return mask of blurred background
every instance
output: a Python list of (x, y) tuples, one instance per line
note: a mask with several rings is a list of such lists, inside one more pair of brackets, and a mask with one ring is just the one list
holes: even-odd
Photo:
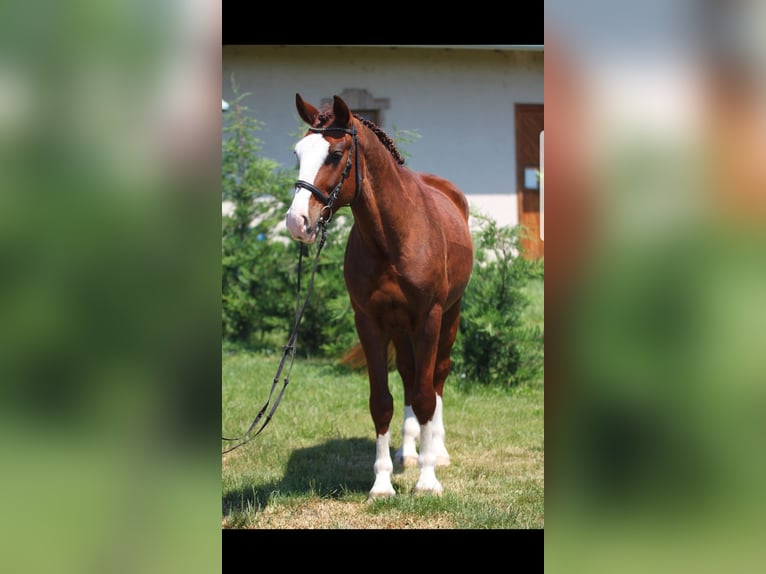
[(753, 572), (764, 563), (763, 536), (766, 418), (766, 54), (766, 3), (760, 1), (586, 2), (570, 3), (553, 0), (545, 3), (546, 197), (546, 470), (546, 568), (551, 572)]
[(198, 0), (155, 1), (35, 0), (4, 5), (0, 19), (0, 358), (0, 507), (0, 572), (211, 572), (220, 570), (220, 409), (220, 369), (220, 127), (221, 3)]

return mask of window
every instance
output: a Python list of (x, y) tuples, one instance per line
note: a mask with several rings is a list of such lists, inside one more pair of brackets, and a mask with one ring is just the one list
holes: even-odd
[[(390, 107), (390, 98), (376, 98), (366, 90), (359, 88), (345, 88), (339, 95), (347, 104), (351, 111), (371, 121), (380, 127), (384, 127), (385, 120), (384, 115), (384, 111)], [(328, 104), (332, 102), (332, 98), (324, 98), (321, 104)]]

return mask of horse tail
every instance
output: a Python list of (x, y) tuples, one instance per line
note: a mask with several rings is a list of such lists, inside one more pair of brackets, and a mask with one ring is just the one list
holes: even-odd
[[(340, 364), (346, 366), (351, 370), (363, 370), (367, 365), (366, 356), (360, 342), (357, 342), (354, 346), (347, 350), (346, 352), (340, 360)], [(388, 365), (389, 369), (393, 368), (395, 361), (395, 350), (393, 342), (389, 342), (388, 349)]]

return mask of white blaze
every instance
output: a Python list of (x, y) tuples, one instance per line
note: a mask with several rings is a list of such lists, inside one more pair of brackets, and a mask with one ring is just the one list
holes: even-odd
[[(299, 170), (298, 179), (313, 184), (320, 168), (324, 163), (329, 153), (329, 143), (319, 134), (310, 134), (299, 141), (294, 148), (299, 161)], [(309, 220), (309, 201), (311, 197), (311, 192), (303, 188), (299, 188), (287, 213), (286, 224), (290, 232), (295, 239), (311, 242), (316, 238), (315, 222)]]

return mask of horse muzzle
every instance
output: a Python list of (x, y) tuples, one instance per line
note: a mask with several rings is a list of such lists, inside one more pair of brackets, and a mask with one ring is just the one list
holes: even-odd
[(287, 213), (286, 218), (286, 226), (292, 237), (296, 240), (308, 244), (314, 243), (317, 237), (318, 231), (317, 226), (310, 225), (308, 217), (301, 214), (290, 209)]

